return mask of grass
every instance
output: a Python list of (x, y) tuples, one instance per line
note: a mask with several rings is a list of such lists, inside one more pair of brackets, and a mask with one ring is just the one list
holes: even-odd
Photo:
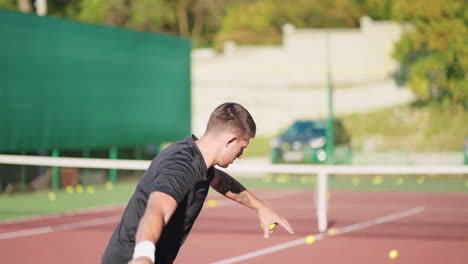
[[(112, 190), (108, 190), (105, 186), (95, 186), (95, 193), (90, 193), (85, 190), (80, 194), (75, 191), (71, 194), (65, 190), (55, 191), (55, 200), (49, 200), (49, 191), (29, 193), (22, 193), (0, 196), (0, 220), (12, 219), (56, 213), (67, 212), (76, 210), (123, 204), (127, 203), (134, 190), (137, 183), (136, 181), (127, 181), (113, 186)], [(350, 176), (335, 176), (329, 176), (329, 190), (367, 191), (417, 191), (468, 192), (468, 177), (464, 176), (443, 176), (435, 177), (405, 176), (368, 176), (364, 177)], [(254, 191), (259, 190), (315, 190), (316, 177), (307, 175), (299, 176), (293, 176), (285, 174), (272, 175), (268, 174), (260, 177), (244, 177), (238, 179), (245, 187)]]
[(28, 193), (16, 193), (8, 195), (4, 194), (0, 196), (0, 220), (28, 217), (38, 215), (67, 212), (81, 209), (85, 209), (123, 204), (127, 203), (136, 186), (136, 182), (124, 182), (112, 186), (112, 190), (108, 190), (105, 185), (98, 186), (94, 187), (94, 193), (89, 193), (85, 187), (81, 194), (75, 191), (71, 194), (64, 189), (54, 192), (55, 196), (55, 200), (49, 200), (50, 191), (44, 191)]
[[(468, 192), (468, 177), (461, 175), (443, 175), (429, 176), (407, 175), (372, 175), (368, 176), (346, 175), (331, 175), (328, 184), (330, 190), (361, 191), (404, 191), (427, 192)], [(316, 177), (305, 175), (300, 176), (296, 175), (279, 174), (277, 175), (265, 175), (260, 178), (247, 177), (238, 179), (246, 188), (254, 190), (266, 189), (271, 190), (282, 190), (286, 189), (307, 190), (307, 189), (314, 190), (316, 186)]]
[(359, 151), (364, 150), (369, 147), (376, 151), (431, 152), (441, 152), (462, 151), (465, 138), (468, 134), (468, 114), (466, 110), (460, 109), (445, 109), (435, 106), (419, 107), (407, 105), (403, 106), (393, 107), (365, 114), (355, 114), (342, 117), (343, 122), (346, 128), (350, 133), (354, 150)]
[[(337, 117), (341, 119), (352, 140), (352, 146), (354, 151), (367, 151), (384, 152), (388, 151), (401, 152), (462, 152), (465, 138), (468, 134), (468, 112), (463, 109), (448, 109), (433, 105), (422, 107), (407, 105), (391, 107), (363, 114), (355, 114)], [(252, 140), (250, 145), (245, 152), (245, 157), (252, 157), (269, 156), (269, 142), (274, 137), (259, 137)]]

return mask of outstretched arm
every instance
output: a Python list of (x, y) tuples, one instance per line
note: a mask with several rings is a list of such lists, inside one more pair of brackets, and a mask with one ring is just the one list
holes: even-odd
[(270, 208), (261, 200), (243, 186), (236, 180), (225, 172), (215, 168), (215, 173), (214, 178), (210, 186), (226, 197), (250, 208), (257, 210), (260, 222), (264, 232), (264, 237), (268, 239), (270, 232), (274, 231), (269, 229), (270, 224), (278, 224), (285, 228), (289, 233), (293, 234), (294, 232), (287, 220), (280, 216)]
[(155, 191), (150, 194), (144, 214), (139, 223), (136, 235), (135, 242), (136, 245), (134, 258), (128, 264), (153, 264), (152, 260), (144, 254), (137, 254), (137, 252), (148, 252), (148, 246), (154, 255), (154, 245), (158, 242), (164, 226), (169, 221), (177, 206), (177, 203), (175, 199), (166, 193)]

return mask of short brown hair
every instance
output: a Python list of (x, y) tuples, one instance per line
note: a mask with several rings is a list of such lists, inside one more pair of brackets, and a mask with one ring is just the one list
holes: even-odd
[(215, 108), (211, 115), (207, 125), (207, 132), (218, 130), (231, 130), (238, 134), (238, 136), (244, 139), (249, 139), (254, 137), (256, 133), (256, 125), (252, 117), (248, 111), (241, 105), (237, 103), (230, 102), (226, 102)]

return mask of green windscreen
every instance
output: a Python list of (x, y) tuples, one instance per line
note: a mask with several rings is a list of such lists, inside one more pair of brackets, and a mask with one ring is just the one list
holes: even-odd
[(14, 151), (58, 148), (63, 149), (77, 149), (114, 146), (118, 147), (148, 144), (178, 140), (189, 135), (191, 130), (190, 61), (191, 44), (189, 40), (166, 35), (137, 32), (115, 28), (85, 24), (54, 18), (30, 15), (0, 10), (0, 151)]

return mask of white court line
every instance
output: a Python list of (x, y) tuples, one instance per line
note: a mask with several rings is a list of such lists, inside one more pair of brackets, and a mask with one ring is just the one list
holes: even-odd
[(395, 220), (413, 215), (420, 213), (424, 211), (426, 207), (425, 206), (421, 206), (412, 209), (389, 215), (366, 221), (340, 228), (338, 234), (342, 234), (369, 227), (372, 226), (388, 222)]
[[(347, 226), (340, 228), (335, 236), (365, 228), (367, 227), (376, 225), (406, 217), (420, 213), (425, 210), (425, 206), (420, 206), (415, 208), (388, 215), (355, 224)], [(289, 248), (301, 245), (306, 244), (306, 237), (283, 243), (277, 245), (234, 257), (214, 262), (209, 264), (226, 264), (235, 263), (249, 259), (283, 250)], [(314, 234), (315, 241), (322, 239), (326, 237), (322, 232), (318, 234)]]
[[(48, 214), (35, 216), (26, 217), (11, 219), (4, 220), (0, 220), (0, 226), (5, 225), (34, 221), (42, 220), (61, 217), (66, 216), (73, 216), (77, 215), (97, 213), (123, 209), (125, 208), (126, 204), (121, 204), (119, 205), (113, 205), (109, 206), (92, 208), (73, 210), (68, 211), (61, 213)], [(286, 192), (272, 193), (267, 193), (261, 196), (262, 199), (266, 199), (279, 198), (294, 195), (302, 192), (298, 191), (290, 191)], [(218, 202), (218, 206), (227, 206), (236, 205), (237, 203), (228, 199), (226, 201), (224, 196), (218, 195), (224, 199)], [(218, 199), (217, 197), (213, 197), (210, 199)]]
[(121, 204), (119, 205), (114, 205), (102, 207), (89, 208), (85, 209), (72, 210), (61, 213), (48, 214), (35, 216), (26, 217), (13, 219), (9, 219), (0, 221), (0, 226), (4, 225), (35, 221), (41, 220), (61, 217), (68, 216), (73, 216), (77, 215), (97, 213), (111, 211), (125, 208), (125, 204)]
[(35, 235), (67, 230), (78, 229), (82, 228), (95, 226), (104, 224), (117, 222), (120, 221), (121, 215), (117, 216), (112, 216), (76, 222), (69, 223), (58, 225), (52, 226), (48, 226), (17, 231), (2, 233), (0, 235), (0, 240), (15, 238)]
[[(112, 216), (81, 221), (57, 225), (40, 227), (29, 229), (17, 231), (8, 232), (4, 233), (0, 233), (0, 240), (29, 236), (48, 233), (59, 231), (76, 229), (93, 226), (110, 223), (116, 222), (120, 221), (121, 216), (120, 215), (116, 216)], [(100, 212), (100, 210), (111, 210), (123, 207), (121, 206), (114, 206), (112, 207), (99, 209), (99, 208), (84, 210), (77, 212), (73, 212), (53, 215), (33, 218), (32, 220), (44, 219), (63, 216), (71, 216), (79, 214), (84, 214), (89, 213)], [(261, 196), (268, 199), (279, 198), (296, 194), (301, 192), (295, 191), (290, 192), (272, 193)], [(222, 207), (225, 206), (236, 205), (236, 203), (232, 201), (227, 200), (225, 201), (221, 201), (218, 206)]]

